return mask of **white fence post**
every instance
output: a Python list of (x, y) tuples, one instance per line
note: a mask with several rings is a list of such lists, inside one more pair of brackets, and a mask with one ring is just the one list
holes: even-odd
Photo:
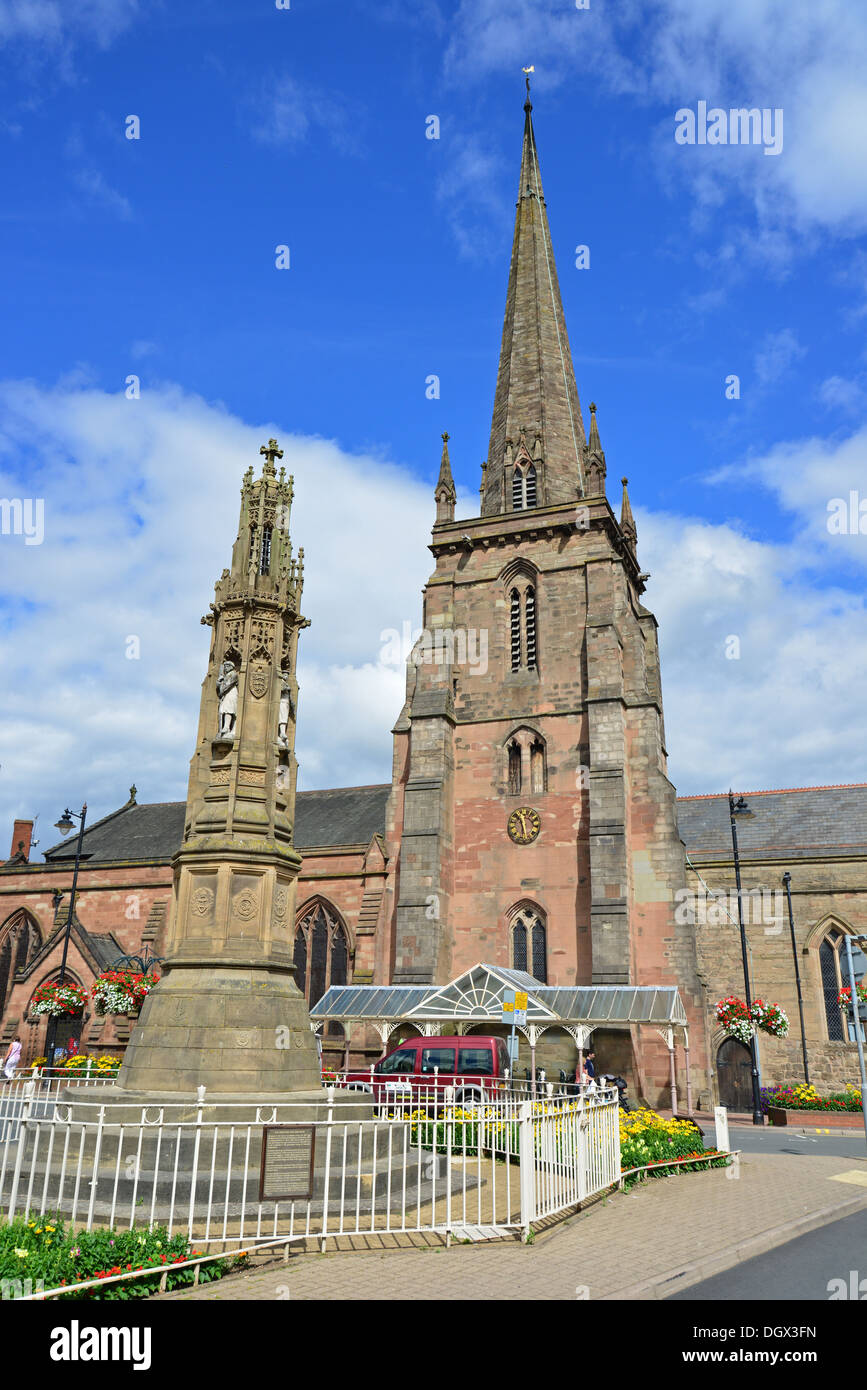
[(532, 1106), (530, 1101), (522, 1101), (519, 1106), (519, 1167), (520, 1189), (520, 1218), (523, 1238), (525, 1242), (529, 1237), (531, 1224), (535, 1216), (535, 1162)]
[[(102, 1138), (105, 1119), (105, 1105), (99, 1107), (95, 1141), (95, 1147), (92, 1171), (91, 1187), (86, 1225), (87, 1230), (92, 1230), (93, 1217), (98, 1185)], [(118, 1143), (121, 1143), (122, 1126), (120, 1126)]]
[[(27, 1135), (27, 1124), (30, 1117), (37, 1084), (31, 1080), (25, 1084), (20, 1116), (19, 1120), (18, 1143), (10, 1197), (9, 1220), (14, 1220), (19, 1185), (22, 1168)], [(7, 1126), (12, 1121), (7, 1120)]]

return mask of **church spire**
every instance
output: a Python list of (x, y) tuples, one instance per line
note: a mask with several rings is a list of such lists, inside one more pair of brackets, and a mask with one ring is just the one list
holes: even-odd
[(456, 492), (451, 471), (448, 448), (449, 433), (442, 433), (443, 446), (439, 476), (435, 491), (435, 498), (437, 506), (436, 522), (453, 521), (456, 499)]
[[(540, 506), (572, 501), (584, 494), (582, 466), (585, 437), (547, 217), (534, 132), (528, 80), (520, 179), (507, 298), (481, 514), (495, 514), (533, 503), (526, 501), (532, 495)], [(522, 476), (533, 464), (535, 483), (530, 492)], [(521, 439), (532, 464), (521, 462)], [(520, 485), (512, 486), (517, 471)]]

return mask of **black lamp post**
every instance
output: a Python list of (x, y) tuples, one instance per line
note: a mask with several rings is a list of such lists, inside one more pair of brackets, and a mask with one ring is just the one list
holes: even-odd
[[(748, 806), (742, 796), (735, 802), (730, 790), (729, 795), (729, 804), (738, 905), (738, 917), (742, 954), (746, 1006), (751, 1016), (752, 1003), (750, 987), (746, 936), (743, 915), (743, 908), (736, 820), (737, 814), (750, 814)], [(753, 1027), (750, 1042), (752, 1091), (753, 1107), (753, 1124), (763, 1126), (764, 1120), (761, 1103), (755, 1030)]]
[[(73, 827), (75, 818), (80, 821), (70, 899), (65, 929), (63, 950), (58, 983), (64, 984), (71, 929), (74, 911), (81, 850), (87, 810), (86, 802), (79, 814), (71, 813), (67, 808), (55, 826), (65, 836)], [(49, 1074), (53, 1064), (56, 1043), (57, 1015), (50, 1016), (46, 1045), (46, 1070)]]
[(805, 1083), (809, 1086), (808, 1058), (807, 1053), (805, 1031), (802, 993), (794, 926), (791, 892), (791, 873), (787, 870), (781, 878), (786, 890), (791, 940), (799, 1013)]

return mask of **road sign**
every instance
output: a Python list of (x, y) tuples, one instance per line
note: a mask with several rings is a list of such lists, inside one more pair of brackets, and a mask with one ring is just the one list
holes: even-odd
[(502, 1021), (509, 1025), (522, 1026), (526, 1024), (527, 1018), (528, 993), (520, 991), (508, 990), (504, 992), (502, 1003)]

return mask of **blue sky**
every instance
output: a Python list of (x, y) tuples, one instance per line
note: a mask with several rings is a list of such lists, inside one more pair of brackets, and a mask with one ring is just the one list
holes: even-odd
[[(0, 235), (5, 330), (0, 341), (0, 488), (4, 497), (44, 497), (47, 530), (41, 547), (0, 535), (0, 623), (8, 712), (0, 738), (0, 823), (87, 797), (102, 812), (120, 803), (133, 777), (144, 800), (183, 797), (207, 644), (197, 625), (234, 536), (239, 478), (268, 431), (279, 433), (298, 483), (294, 535), (307, 551), (310, 628), (304, 639), (299, 755), (306, 787), (388, 779), (390, 728), (401, 702), (402, 673), (382, 668), (381, 630), (418, 620), (441, 432), (447, 428), (465, 515), (473, 513), (490, 422), (520, 155), (524, 64), (534, 63), (534, 122), (580, 397), (597, 400), (612, 497), (628, 473), (651, 607), (660, 619), (671, 775), (682, 792), (867, 780), (865, 537), (828, 535), (827, 501), (867, 487), (867, 256), (867, 16), (837, 0), (621, 0), (580, 10), (563, 0), (293, 1), (288, 11), (262, 0), (137, 5), (133, 0), (0, 0), (0, 36), (7, 77), (0, 127), (5, 173)], [(711, 105), (783, 108), (784, 150), (676, 145), (675, 111)], [(128, 634), (144, 634), (140, 662), (123, 659)], [(141, 377), (141, 400), (124, 399), (128, 374)], [(291, 269), (275, 269), (276, 245), (290, 246)], [(576, 245), (590, 246), (590, 269), (574, 268)], [(124, 138), (129, 114), (141, 118), (141, 139)], [(740, 399), (725, 399), (727, 375), (740, 377)], [(424, 395), (429, 374), (442, 382), (438, 401)], [(439, 117), (440, 139), (424, 138), (428, 116)], [(724, 655), (729, 636), (740, 641), (739, 660)]]

